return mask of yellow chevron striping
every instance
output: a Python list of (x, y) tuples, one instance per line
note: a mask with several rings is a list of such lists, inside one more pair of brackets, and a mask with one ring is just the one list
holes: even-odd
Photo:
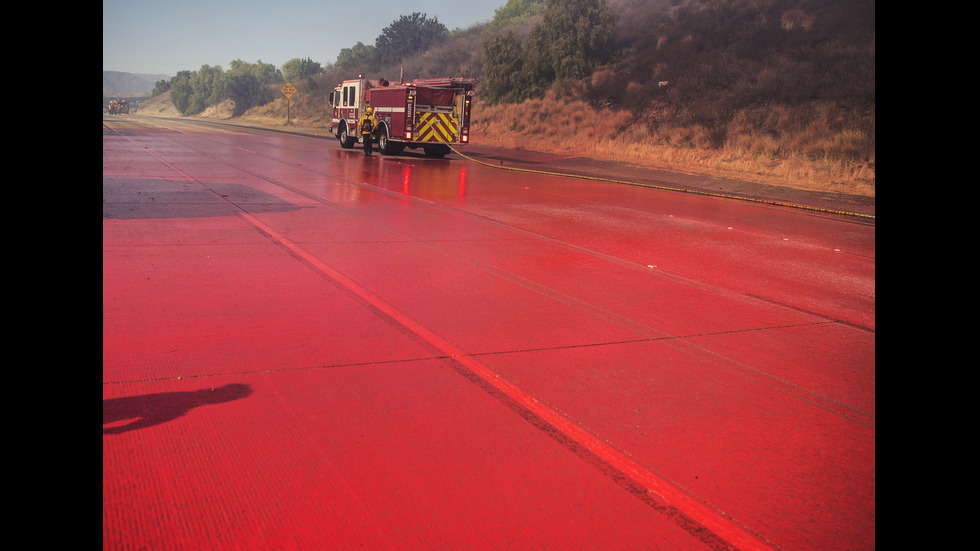
[(455, 130), (456, 125), (450, 115), (441, 113), (420, 113), (418, 129), (418, 141), (425, 142), (448, 143), (456, 143), (458, 140)]

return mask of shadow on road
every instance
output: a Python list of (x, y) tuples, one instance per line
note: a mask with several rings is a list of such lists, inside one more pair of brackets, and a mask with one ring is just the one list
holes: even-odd
[(229, 384), (218, 388), (209, 388), (193, 391), (160, 393), (103, 400), (103, 434), (120, 434), (157, 425), (177, 419), (196, 407), (225, 403), (248, 397), (253, 393), (251, 387), (244, 384)]

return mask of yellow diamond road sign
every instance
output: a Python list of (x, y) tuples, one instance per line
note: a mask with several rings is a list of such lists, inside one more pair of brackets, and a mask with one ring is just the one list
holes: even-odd
[(286, 83), (281, 89), (281, 91), (288, 99), (297, 92), (296, 88), (290, 83)]

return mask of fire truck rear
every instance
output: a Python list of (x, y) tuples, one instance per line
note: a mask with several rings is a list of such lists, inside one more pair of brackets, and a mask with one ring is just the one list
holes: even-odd
[(470, 115), (476, 80), (467, 78), (418, 79), (398, 84), (391, 84), (383, 80), (370, 80), (362, 77), (345, 81), (335, 88), (330, 98), (332, 113), (331, 131), (339, 138), (342, 147), (351, 148), (357, 143), (364, 143), (357, 126), (358, 120), (367, 107), (372, 107), (374, 116), (380, 121), (374, 137), (381, 152), (386, 155), (397, 154), (408, 148), (422, 148), (429, 157), (441, 157), (450, 152), (450, 146), (466, 145), (469, 141)]

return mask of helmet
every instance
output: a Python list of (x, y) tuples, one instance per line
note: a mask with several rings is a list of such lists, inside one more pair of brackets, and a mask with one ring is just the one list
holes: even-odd
[(371, 115), (373, 113), (373, 109), (371, 107), (367, 107), (366, 112), (367, 115)]

